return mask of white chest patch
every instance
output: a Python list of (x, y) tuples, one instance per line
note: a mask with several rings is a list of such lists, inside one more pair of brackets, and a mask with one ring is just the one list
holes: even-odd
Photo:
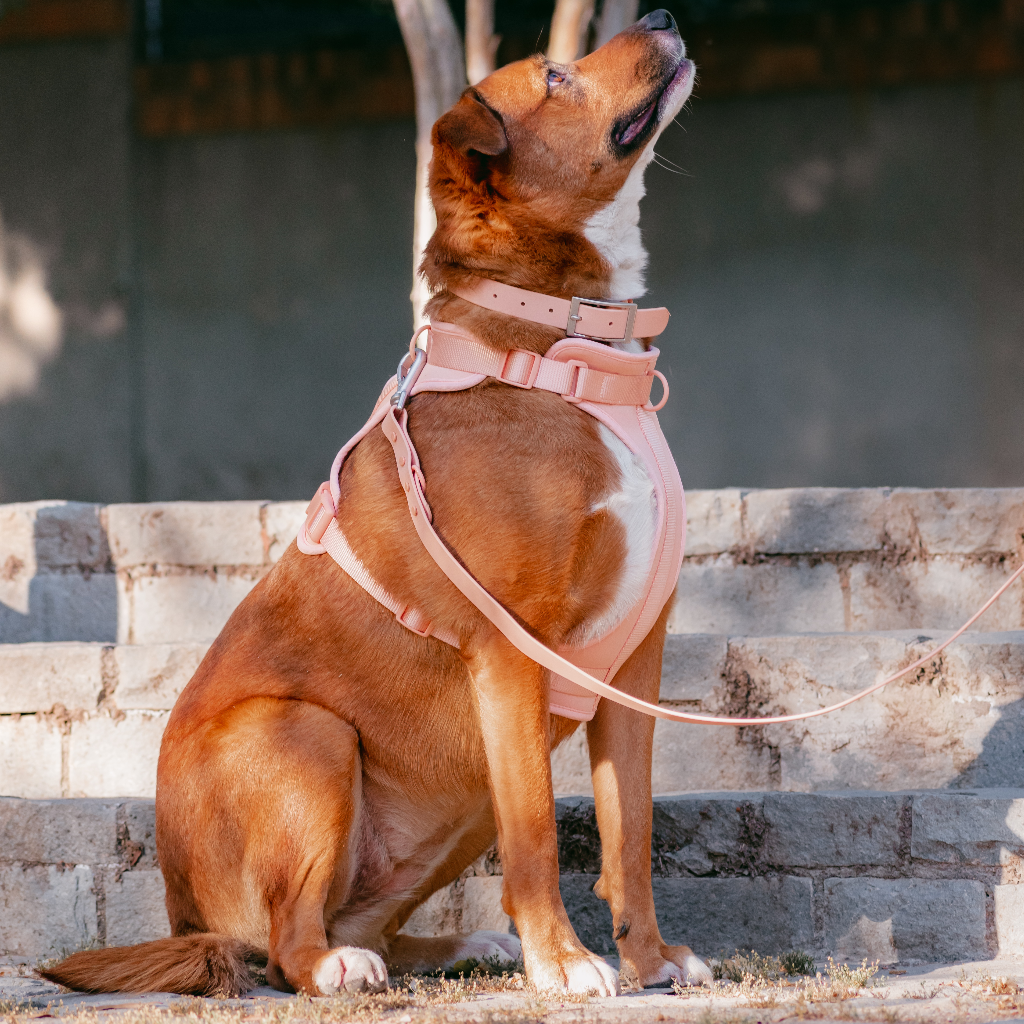
[(608, 293), (614, 299), (636, 299), (645, 292), (644, 273), (648, 257), (643, 247), (639, 223), (640, 211), (639, 204), (645, 193), (644, 172), (655, 156), (653, 141), (638, 158), (622, 187), (614, 199), (591, 217), (584, 227), (584, 235), (598, 250), (602, 257), (613, 269)]
[(617, 626), (636, 603), (643, 597), (654, 554), (658, 515), (656, 489), (642, 461), (604, 424), (599, 424), (600, 437), (615, 459), (619, 469), (619, 488), (596, 504), (591, 511), (605, 509), (619, 519), (626, 532), (626, 552), (615, 596), (606, 610), (595, 620), (585, 623), (572, 642), (581, 646), (601, 638)]

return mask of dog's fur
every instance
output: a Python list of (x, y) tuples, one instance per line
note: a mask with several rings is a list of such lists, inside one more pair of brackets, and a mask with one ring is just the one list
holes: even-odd
[[(578, 726), (548, 712), (547, 672), (521, 654), (461, 597), (417, 541), (386, 439), (374, 430), (353, 451), (342, 472), (339, 523), (355, 552), (387, 589), (460, 637), (459, 650), (409, 632), (326, 557), (304, 556), (293, 546), (236, 610), (176, 704), (163, 738), (157, 784), (157, 840), (173, 937), (132, 947), (78, 953), (43, 974), (63, 984), (87, 991), (241, 992), (250, 984), (249, 963), (265, 958), (268, 981), (277, 988), (315, 993), (382, 987), (391, 972), (443, 969), (468, 956), (513, 959), (520, 942), (500, 932), (417, 939), (400, 930), (418, 904), (454, 879), (498, 838), (503, 869), (503, 906), (516, 922), (528, 978), (539, 990), (616, 992), (616, 972), (579, 943), (561, 903), (549, 752)], [(433, 319), (458, 323), (492, 346), (544, 352), (563, 332), (487, 311), (454, 296), (448, 288), (475, 274), (555, 296), (617, 297), (641, 291), (644, 260), (637, 223), (643, 173), (656, 137), (689, 95), (694, 72), (669, 16), (656, 12), (576, 64), (557, 67), (539, 56), (502, 68), (467, 94), (435, 124), (431, 192), (439, 223), (422, 265), (435, 294), (428, 308)], [(647, 571), (650, 482), (631, 454), (588, 415), (551, 393), (488, 382), (458, 394), (421, 393), (410, 404), (411, 430), (420, 454), (438, 529), (482, 584), (553, 648), (585, 637), (621, 615), (638, 566)], [(622, 966), (643, 984), (711, 977), (687, 946), (667, 946), (657, 929), (650, 874), (652, 720), (604, 700), (587, 729), (603, 858), (597, 894), (609, 902)], [(615, 686), (651, 702), (657, 699), (667, 610), (615, 678)]]

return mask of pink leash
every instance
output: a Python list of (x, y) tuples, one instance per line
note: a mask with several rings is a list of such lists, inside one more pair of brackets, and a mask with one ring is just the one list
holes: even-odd
[(965, 632), (1024, 572), (1024, 563), (961, 628), (931, 652), (884, 680), (839, 703), (813, 711), (783, 716), (735, 718), (693, 714), (671, 710), (629, 695), (597, 679), (553, 651), (522, 627), (509, 611), (482, 586), (451, 552), (432, 526), (432, 514), (424, 496), (425, 482), (416, 451), (407, 430), (408, 414), (403, 406), (418, 370), (415, 359), (403, 376), (400, 366), (399, 386), (381, 426), (384, 434), (393, 447), (400, 480), (405, 491), (413, 524), (425, 548), (444, 573), (473, 605), (524, 655), (542, 666), (589, 691), (635, 711), (671, 721), (716, 725), (745, 726), (787, 723), (824, 715), (848, 706), (923, 666)]

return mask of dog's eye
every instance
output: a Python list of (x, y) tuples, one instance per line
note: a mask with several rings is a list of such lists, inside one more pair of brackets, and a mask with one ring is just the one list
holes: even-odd
[(554, 70), (549, 70), (547, 73), (547, 83), (549, 87), (554, 87), (565, 81), (565, 75)]

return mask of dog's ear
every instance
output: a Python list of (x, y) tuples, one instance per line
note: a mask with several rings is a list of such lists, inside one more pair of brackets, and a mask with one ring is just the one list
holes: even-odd
[(432, 140), (435, 145), (447, 145), (468, 158), (499, 156), (507, 150), (508, 143), (504, 128), (497, 115), (483, 103), (476, 91), (471, 88), (465, 91), (460, 99), (452, 108), (436, 121), (433, 127)]

